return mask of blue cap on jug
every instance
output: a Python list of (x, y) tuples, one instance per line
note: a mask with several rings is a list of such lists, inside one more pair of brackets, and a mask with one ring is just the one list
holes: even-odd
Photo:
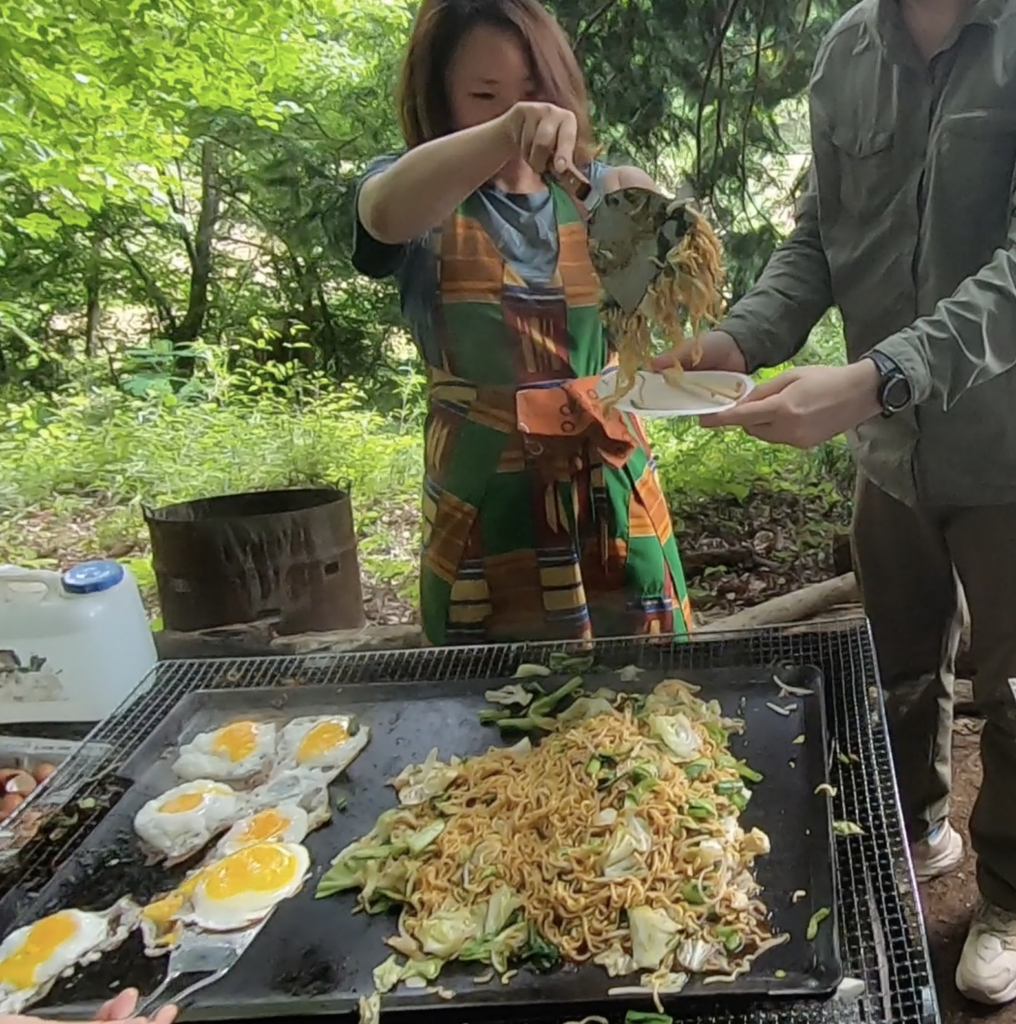
[(97, 593), (111, 589), (121, 582), (125, 575), (123, 567), (118, 562), (111, 560), (94, 560), (81, 563), (72, 567), (63, 573), (61, 580), (64, 590), (69, 593), (78, 595)]

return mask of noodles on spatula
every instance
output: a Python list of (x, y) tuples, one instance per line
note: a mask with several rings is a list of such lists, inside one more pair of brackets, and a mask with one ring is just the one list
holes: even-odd
[[(685, 219), (686, 231), (667, 253), (658, 276), (635, 312), (628, 313), (608, 300), (603, 310), (611, 343), (618, 356), (617, 382), (615, 390), (603, 403), (608, 409), (631, 391), (635, 384), (638, 371), (646, 367), (654, 355), (652, 336), (654, 329), (676, 350), (690, 337), (697, 339), (700, 332), (715, 324), (722, 310), (723, 302), (721, 292), (725, 278), (721, 243), (705, 217), (686, 205), (677, 204), (671, 208)], [(683, 370), (679, 365), (662, 372), (670, 386), (680, 386)], [(693, 350), (692, 361), (696, 364), (702, 353)]]

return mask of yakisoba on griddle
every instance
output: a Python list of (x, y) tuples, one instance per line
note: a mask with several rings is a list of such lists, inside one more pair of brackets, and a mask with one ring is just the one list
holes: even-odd
[[(341, 850), (318, 885), (317, 896), (357, 889), (359, 907), (371, 914), (399, 906), (398, 931), (386, 940), (395, 953), (374, 972), (378, 993), (398, 986), (427, 987), (452, 960), (474, 963), (507, 981), (524, 962), (545, 971), (556, 965), (594, 963), (618, 980), (633, 974), (637, 991), (676, 992), (695, 974), (729, 982), (748, 970), (759, 955), (789, 938), (774, 934), (754, 873), (756, 860), (769, 852), (769, 838), (758, 829), (743, 827), (740, 817), (760, 776), (730, 753), (729, 740), (744, 724), (724, 716), (717, 702), (700, 699), (694, 686), (676, 679), (663, 682), (647, 695), (604, 692), (580, 698), (554, 718), (551, 701), (582, 682), (579, 676), (554, 693), (534, 700), (521, 712), (548, 732), (542, 739), (442, 763), (435, 749), (423, 764), (407, 766), (391, 783), (399, 793), (399, 807), (383, 812), (371, 832)], [(512, 712), (493, 711), (486, 716), (505, 730)], [(520, 685), (496, 692), (500, 699), (519, 700)], [(632, 982), (610, 991), (626, 995)]]
[[(696, 344), (699, 334), (717, 321), (723, 306), (721, 291), (725, 278), (721, 243), (706, 218), (687, 205), (682, 210), (688, 228), (660, 265), (660, 273), (635, 312), (628, 313), (610, 301), (604, 306), (603, 315), (609, 331), (610, 341), (618, 356), (617, 384), (614, 392), (603, 403), (608, 409), (629, 393), (635, 385), (638, 371), (647, 367), (654, 354), (652, 335), (654, 327), (673, 348), (679, 348), (689, 336), (697, 340), (691, 363), (696, 364), (702, 355)], [(662, 372), (665, 378), (673, 387), (680, 384), (684, 371), (678, 364)]]

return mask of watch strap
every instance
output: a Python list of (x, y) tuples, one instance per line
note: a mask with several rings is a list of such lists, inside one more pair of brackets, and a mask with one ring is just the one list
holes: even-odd
[(874, 362), (881, 378), (878, 391), (878, 397), (884, 416), (889, 417), (908, 407), (911, 401), (910, 383), (897, 363), (881, 351), (873, 350), (864, 356)]

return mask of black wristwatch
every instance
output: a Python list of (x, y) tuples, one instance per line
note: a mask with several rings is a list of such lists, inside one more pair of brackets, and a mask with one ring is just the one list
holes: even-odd
[(874, 362), (881, 378), (878, 391), (878, 395), (883, 417), (890, 417), (906, 409), (911, 405), (913, 396), (909, 381), (895, 361), (878, 350), (873, 350), (864, 357)]

